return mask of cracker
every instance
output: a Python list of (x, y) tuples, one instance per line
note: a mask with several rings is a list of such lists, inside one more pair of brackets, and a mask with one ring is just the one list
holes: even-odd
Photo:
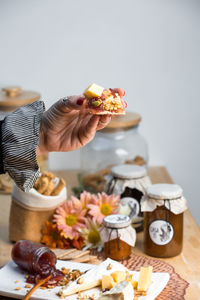
[(55, 196), (58, 195), (65, 186), (66, 185), (64, 179), (62, 178), (60, 178), (58, 185), (55, 187), (51, 194), (51, 196)]

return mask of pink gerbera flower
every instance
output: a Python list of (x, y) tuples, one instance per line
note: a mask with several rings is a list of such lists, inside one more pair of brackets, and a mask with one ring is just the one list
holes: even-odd
[(98, 224), (102, 224), (103, 222), (104, 217), (111, 214), (117, 213), (117, 211), (119, 204), (120, 197), (113, 194), (111, 195), (107, 195), (107, 194), (103, 192), (104, 193), (98, 193), (98, 194), (95, 198), (95, 203), (93, 204), (88, 204), (89, 211), (88, 213), (92, 218), (94, 222), (95, 220)]
[(56, 209), (56, 212), (53, 217), (53, 221), (56, 222), (58, 229), (61, 230), (61, 234), (66, 238), (73, 239), (78, 239), (80, 235), (79, 231), (80, 229), (85, 227), (86, 226), (85, 222), (86, 220), (85, 216), (86, 212), (86, 210), (82, 208), (81, 202), (76, 198), (72, 200), (69, 200), (61, 206)]
[(88, 204), (94, 204), (95, 202), (95, 198), (94, 198), (95, 196), (90, 193), (86, 191), (83, 191), (80, 195), (80, 200), (74, 196), (71, 197), (72, 200), (76, 203), (77, 203), (80, 208), (80, 202), (81, 204), (82, 209), (86, 210), (87, 213), (88, 209)]

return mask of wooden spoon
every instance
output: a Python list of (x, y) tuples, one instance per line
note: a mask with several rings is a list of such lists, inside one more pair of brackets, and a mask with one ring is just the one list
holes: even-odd
[(49, 276), (43, 279), (36, 283), (28, 293), (23, 299), (24, 300), (28, 300), (35, 290), (39, 288), (40, 286), (49, 281), (49, 279), (53, 278), (52, 277), (52, 274), (49, 275)]

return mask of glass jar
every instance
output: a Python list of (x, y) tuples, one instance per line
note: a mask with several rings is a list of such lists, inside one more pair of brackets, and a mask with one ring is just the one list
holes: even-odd
[[(2, 120), (8, 115), (15, 110), (20, 107), (36, 101), (40, 99), (40, 94), (34, 91), (29, 91), (23, 90), (18, 86), (8, 86), (1, 89), (0, 94), (0, 120)], [(3, 193), (11, 193), (12, 191), (13, 186), (14, 182), (13, 181), (7, 173), (5, 174), (1, 174), (0, 177), (0, 192)], [(48, 155), (41, 155), (43, 156), (38, 156), (38, 163), (40, 167), (41, 171), (43, 171), (47, 170), (48, 166)]]
[(131, 221), (129, 217), (127, 216), (122, 215), (118, 214), (113, 214), (115, 215), (110, 215), (106, 217), (105, 217), (103, 222), (104, 226), (100, 233), (101, 237), (101, 239), (104, 243), (104, 249), (106, 257), (110, 257), (110, 258), (118, 261), (121, 260), (126, 259), (130, 256), (131, 252), (131, 248), (135, 246), (136, 235), (135, 231), (131, 226)]
[(105, 186), (105, 192), (108, 194), (112, 194), (119, 195), (121, 199), (120, 200), (119, 212), (122, 214), (127, 214), (130, 218), (133, 226), (136, 230), (137, 233), (143, 230), (143, 213), (141, 210), (141, 200), (146, 191), (146, 188), (151, 185), (150, 177), (148, 177), (146, 168), (141, 166), (131, 165), (125, 164), (116, 166), (111, 169), (111, 175), (107, 177), (107, 182)]
[(165, 258), (172, 257), (176, 256), (181, 253), (183, 244), (183, 212), (187, 209), (186, 202), (185, 198), (183, 196), (181, 187), (177, 185), (173, 184), (154, 184), (147, 188), (147, 193), (146, 198), (143, 199), (142, 204), (142, 210), (144, 213), (144, 249), (145, 253), (151, 256)]
[(43, 245), (27, 240), (19, 240), (14, 246), (12, 250), (12, 258), (15, 262), (17, 264), (22, 268), (33, 274), (35, 273), (44, 276), (48, 276), (51, 271), (52, 268), (55, 268), (56, 262), (57, 261), (56, 256), (51, 250)]
[(85, 189), (92, 191), (102, 191), (105, 183), (104, 176), (110, 172), (110, 166), (127, 163), (128, 164), (135, 164), (147, 166), (148, 160), (148, 153), (147, 144), (144, 138), (140, 134), (138, 130), (141, 119), (140, 114), (128, 112), (123, 116), (114, 116), (106, 128), (97, 132), (94, 139), (89, 144), (82, 148), (81, 153), (81, 168), (83, 172), (83, 184)]

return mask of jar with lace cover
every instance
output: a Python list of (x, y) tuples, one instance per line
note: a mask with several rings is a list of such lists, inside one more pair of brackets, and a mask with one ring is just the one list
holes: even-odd
[(106, 257), (110, 257), (112, 259), (117, 260), (121, 260), (126, 259), (130, 256), (132, 247), (135, 247), (136, 235), (135, 229), (131, 227), (131, 221), (129, 217), (124, 215), (117, 214), (113, 214), (113, 215), (106, 216), (103, 221), (103, 225), (104, 225), (100, 232), (102, 242), (104, 243), (104, 249)]
[(119, 213), (122, 214), (127, 215), (131, 218), (132, 225), (136, 230), (138, 232), (143, 230), (143, 215), (140, 204), (142, 198), (146, 191), (146, 189), (151, 183), (150, 178), (148, 177), (146, 168), (141, 166), (132, 165), (128, 165), (120, 165), (116, 166), (111, 169), (111, 174), (107, 178), (107, 183), (105, 189), (106, 193), (110, 194), (114, 193), (116, 195), (120, 195), (120, 200)]
[(183, 244), (183, 213), (187, 208), (186, 199), (184, 198), (182, 189), (179, 185), (171, 184), (155, 184), (148, 187), (147, 190), (146, 196), (143, 197), (141, 204), (141, 208), (144, 213), (144, 249), (145, 253), (151, 256), (164, 258), (176, 256), (181, 253)]

